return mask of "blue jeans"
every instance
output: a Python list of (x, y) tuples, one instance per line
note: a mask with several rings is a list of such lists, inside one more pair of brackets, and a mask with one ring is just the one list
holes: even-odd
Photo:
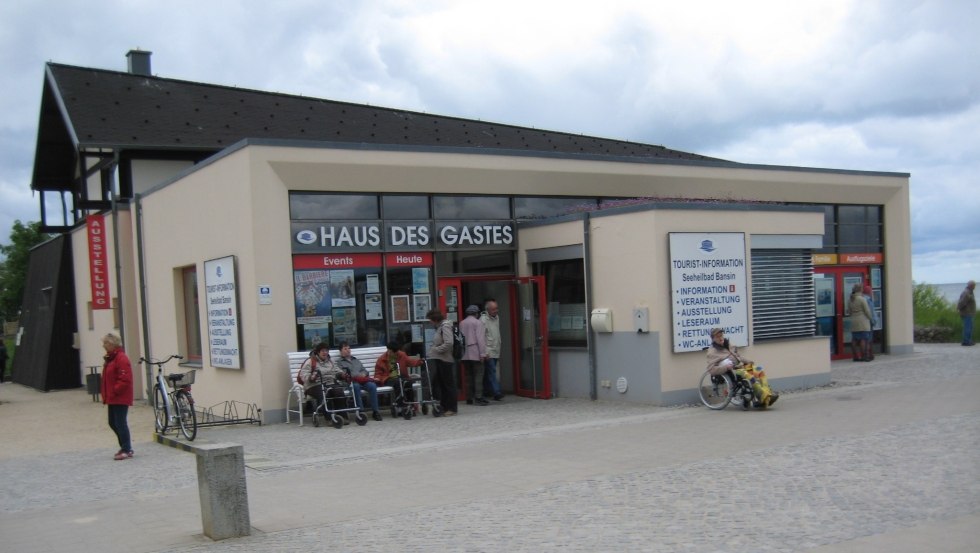
[(376, 412), (380, 411), (378, 400), (377, 385), (373, 382), (367, 382), (363, 384), (355, 382), (353, 384), (353, 392), (355, 404), (358, 409), (363, 409), (362, 404), (361, 391), (362, 387), (367, 390), (372, 411)]
[(497, 358), (487, 358), (484, 362), (484, 394), (491, 393), (493, 397), (499, 397), (502, 395), (499, 380), (497, 374), (497, 366), (499, 359)]
[(108, 407), (108, 423), (110, 427), (116, 435), (121, 451), (127, 452), (132, 451), (130, 432), (127, 423), (128, 405), (114, 405), (110, 404)]
[(968, 344), (973, 343), (972, 339), (973, 329), (973, 316), (962, 316), (963, 326), (963, 333), (962, 344)]

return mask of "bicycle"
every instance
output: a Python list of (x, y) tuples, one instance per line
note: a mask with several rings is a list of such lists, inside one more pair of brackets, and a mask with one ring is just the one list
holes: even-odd
[[(164, 435), (172, 425), (180, 428), (181, 432), (187, 440), (191, 441), (195, 439), (197, 431), (197, 420), (193, 398), (191, 394), (191, 386), (195, 379), (195, 371), (191, 370), (185, 373), (172, 373), (167, 375), (163, 375), (163, 366), (173, 359), (183, 359), (183, 357), (175, 354), (162, 361), (140, 358), (140, 362), (157, 366), (156, 382), (153, 391), (153, 406), (155, 418), (155, 425), (157, 433)], [(172, 389), (168, 391), (167, 381)]]

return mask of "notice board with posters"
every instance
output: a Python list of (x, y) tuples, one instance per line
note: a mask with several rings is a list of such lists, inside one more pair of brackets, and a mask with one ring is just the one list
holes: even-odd
[(748, 344), (748, 329), (747, 310), (748, 296), (745, 265), (745, 233), (669, 233), (673, 352), (700, 351), (711, 345), (710, 328), (721, 327), (732, 344), (742, 347)]
[(237, 293), (236, 262), (234, 255), (205, 262), (205, 280), (207, 323), (209, 340), (210, 362), (213, 367), (242, 369), (240, 350), (240, 312)]

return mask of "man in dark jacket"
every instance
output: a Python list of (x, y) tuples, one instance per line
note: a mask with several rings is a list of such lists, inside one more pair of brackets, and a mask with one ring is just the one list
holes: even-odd
[(964, 346), (973, 346), (975, 344), (972, 338), (973, 328), (973, 320), (976, 314), (976, 303), (974, 293), (975, 285), (975, 281), (972, 280), (968, 282), (957, 303), (957, 309), (962, 319), (963, 325), (963, 331), (961, 344)]

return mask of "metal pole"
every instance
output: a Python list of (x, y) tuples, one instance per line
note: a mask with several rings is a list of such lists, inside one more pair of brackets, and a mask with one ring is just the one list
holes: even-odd
[(595, 341), (594, 331), (591, 326), (592, 294), (591, 276), (592, 272), (590, 226), (590, 214), (585, 212), (583, 222), (583, 257), (586, 294), (585, 293), (586, 311), (585, 315), (588, 326), (588, 331), (586, 335), (589, 369), (589, 381), (590, 399), (597, 400), (598, 396), (597, 385), (597, 375)]

